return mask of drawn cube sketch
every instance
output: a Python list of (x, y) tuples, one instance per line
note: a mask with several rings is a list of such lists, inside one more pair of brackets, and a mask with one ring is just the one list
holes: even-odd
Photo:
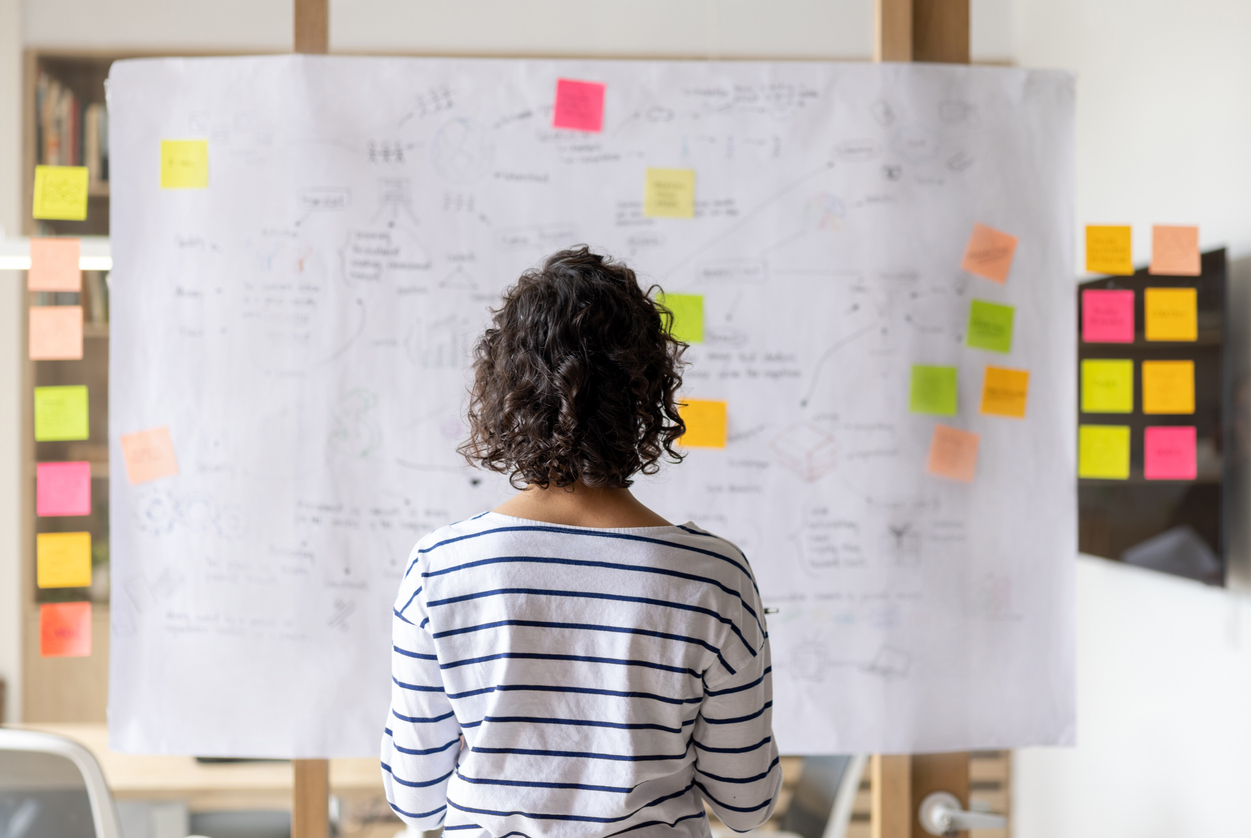
[(773, 438), (769, 446), (782, 464), (809, 483), (816, 481), (835, 470), (837, 462), (837, 446), (833, 435), (809, 422), (800, 422), (791, 425)]
[(909, 673), (911, 667), (912, 659), (908, 653), (897, 648), (884, 645), (879, 650), (873, 660), (862, 667), (864, 671), (881, 676), (888, 679), (906, 677)]

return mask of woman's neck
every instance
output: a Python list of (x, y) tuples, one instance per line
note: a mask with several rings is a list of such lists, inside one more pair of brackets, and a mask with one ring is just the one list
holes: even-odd
[(669, 522), (639, 502), (627, 488), (596, 488), (587, 486), (579, 481), (570, 487), (549, 487), (545, 489), (531, 485), (492, 511), (500, 514), (547, 523), (594, 528), (614, 528), (668, 526)]

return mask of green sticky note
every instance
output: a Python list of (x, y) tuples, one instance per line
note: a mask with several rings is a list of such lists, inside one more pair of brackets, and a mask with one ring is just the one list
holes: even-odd
[(703, 341), (704, 323), (704, 296), (698, 295), (660, 293), (656, 300), (673, 313), (673, 320), (670, 332), (677, 340), (688, 343), (698, 343)]
[(1079, 455), (1078, 474), (1080, 478), (1127, 480), (1130, 472), (1130, 428), (1126, 426), (1094, 425), (1080, 425), (1079, 430)]
[(972, 299), (968, 327), (967, 346), (974, 348), (979, 348), (1004, 353), (1010, 353), (1013, 331), (1014, 307)]
[(957, 414), (957, 367), (939, 366), (913, 365), (911, 373), (910, 398), (910, 412), (923, 413), (951, 416)]
[(36, 441), (85, 440), (89, 438), (88, 388), (84, 385), (34, 387), (34, 424)]
[(1132, 360), (1083, 360), (1081, 366), (1081, 411), (1087, 413), (1132, 413), (1134, 406), (1134, 365)]

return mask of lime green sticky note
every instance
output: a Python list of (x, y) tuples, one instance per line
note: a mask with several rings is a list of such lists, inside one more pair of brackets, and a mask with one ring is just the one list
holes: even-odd
[(951, 416), (957, 414), (957, 367), (913, 365), (911, 372), (910, 397), (910, 412), (923, 413)]
[(84, 385), (34, 387), (34, 421), (36, 441), (52, 441), (85, 440), (89, 438), (88, 388)]
[(162, 189), (202, 189), (208, 187), (208, 140), (161, 140), (160, 183)]
[(1083, 360), (1081, 366), (1081, 411), (1087, 413), (1132, 413), (1134, 405), (1134, 387), (1133, 360)]
[(88, 206), (88, 188), (89, 176), (87, 167), (38, 165), (35, 169), (32, 214), (35, 219), (82, 221), (87, 218)]
[(979, 348), (1008, 354), (1011, 350), (1013, 330), (1014, 307), (996, 304), (976, 299), (972, 299), (968, 326), (967, 345), (973, 348)]
[(1082, 478), (1127, 480), (1130, 472), (1130, 428), (1126, 426), (1094, 425), (1080, 425), (1079, 430), (1079, 453), (1078, 476)]
[(698, 295), (660, 293), (656, 300), (673, 314), (673, 320), (670, 332), (675, 339), (686, 343), (698, 343), (703, 341), (704, 323), (704, 296)]

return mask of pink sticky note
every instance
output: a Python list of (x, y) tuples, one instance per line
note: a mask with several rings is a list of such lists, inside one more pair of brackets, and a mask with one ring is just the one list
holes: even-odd
[(553, 127), (567, 129), (601, 133), (603, 119), (605, 84), (558, 78), (555, 105), (553, 116)]
[(1130, 290), (1092, 290), (1082, 291), (1082, 311), (1083, 341), (1088, 342), (1117, 343), (1132, 343), (1134, 339), (1134, 292)]
[(38, 516), (74, 516), (87, 515), (91, 513), (90, 462), (50, 462), (37, 464), (36, 511)]
[(30, 243), (31, 268), (28, 273), (28, 291), (81, 292), (81, 272), (79, 265), (81, 250), (80, 240), (75, 238), (31, 238)]
[(1192, 426), (1150, 426), (1145, 429), (1145, 452), (1144, 477), (1150, 480), (1194, 480), (1197, 476), (1196, 453), (1196, 428)]
[(90, 602), (43, 603), (40, 607), (40, 654), (44, 657), (85, 657), (91, 654), (92, 607)]
[(136, 484), (178, 474), (177, 459), (168, 427), (162, 426), (155, 428), (121, 436), (120, 439), (130, 484)]

